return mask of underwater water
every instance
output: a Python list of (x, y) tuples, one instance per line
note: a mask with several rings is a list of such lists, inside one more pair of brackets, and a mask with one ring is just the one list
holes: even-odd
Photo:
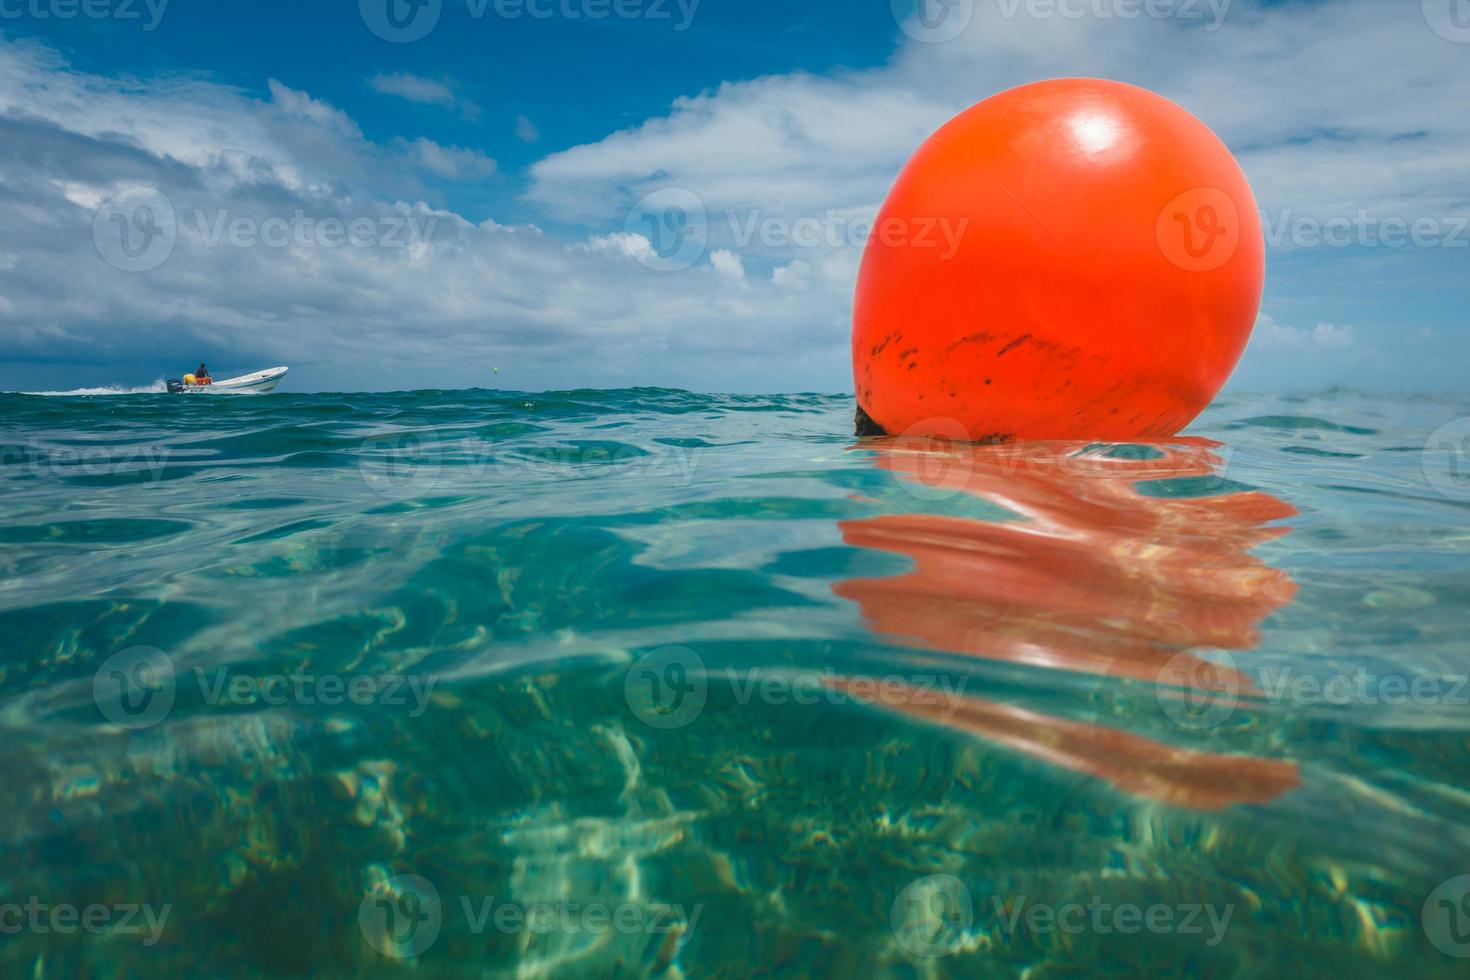
[(227, 396), (0, 397), (0, 974), (7, 976), (885, 977), (1224, 976), (1453, 977), (1470, 963), (1470, 399), (1225, 396), (1180, 439), (1146, 445), (1043, 444), (956, 448), (913, 439), (853, 440), (851, 397), (628, 391)]

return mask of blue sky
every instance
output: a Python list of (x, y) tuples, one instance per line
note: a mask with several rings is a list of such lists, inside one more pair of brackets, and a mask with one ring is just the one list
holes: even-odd
[[(0, 389), (21, 390), (145, 384), (208, 359), (216, 375), (286, 362), (298, 389), (498, 386), (529, 389), (657, 384), (704, 390), (848, 390), (846, 334), (862, 228), (910, 151), (950, 115), (1003, 88), (1044, 77), (1093, 74), (1149, 86), (1193, 110), (1233, 146), (1255, 187), (1267, 226), (1269, 271), (1261, 324), (1231, 386), (1242, 388), (1462, 389), (1470, 271), (1470, 13), (1464, 0), (1259, 3), (1248, 0), (927, 0), (928, 29), (907, 0), (449, 0), (226, 4), (176, 0), (0, 0), (0, 327)], [(697, 250), (664, 256), (645, 215), (674, 199), (701, 215)], [(127, 256), (107, 239), (145, 212), (164, 222), (145, 255)], [(407, 27), (393, 42), (389, 6)], [(362, 232), (345, 245), (334, 221)], [(815, 240), (792, 240), (800, 227), (819, 229)]]

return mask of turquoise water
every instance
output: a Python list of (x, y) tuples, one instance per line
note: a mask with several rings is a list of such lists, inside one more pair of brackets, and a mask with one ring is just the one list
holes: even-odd
[(647, 977), (1458, 976), (1470, 962), (1470, 649), (1470, 400), (1322, 396), (1222, 398), (1181, 440), (1150, 446), (1027, 445), (958, 450), (911, 440), (854, 441), (851, 398), (810, 395), (731, 397), (638, 390), (531, 394), (478, 392), (213, 398), (1, 396), (0, 623), (0, 971), (6, 976), (282, 976)]

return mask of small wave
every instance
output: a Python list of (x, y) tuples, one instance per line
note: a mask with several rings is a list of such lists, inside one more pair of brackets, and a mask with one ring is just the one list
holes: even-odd
[(146, 386), (130, 387), (118, 385), (75, 389), (64, 391), (47, 391), (21, 392), (21, 394), (56, 397), (73, 396), (98, 396), (127, 395), (151, 393), (165, 393), (167, 389), (166, 382), (161, 378)]

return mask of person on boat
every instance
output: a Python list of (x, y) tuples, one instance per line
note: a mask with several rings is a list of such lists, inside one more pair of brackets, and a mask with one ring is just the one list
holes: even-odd
[(195, 383), (199, 385), (208, 385), (212, 384), (212, 379), (208, 373), (206, 364), (201, 363), (195, 374)]

